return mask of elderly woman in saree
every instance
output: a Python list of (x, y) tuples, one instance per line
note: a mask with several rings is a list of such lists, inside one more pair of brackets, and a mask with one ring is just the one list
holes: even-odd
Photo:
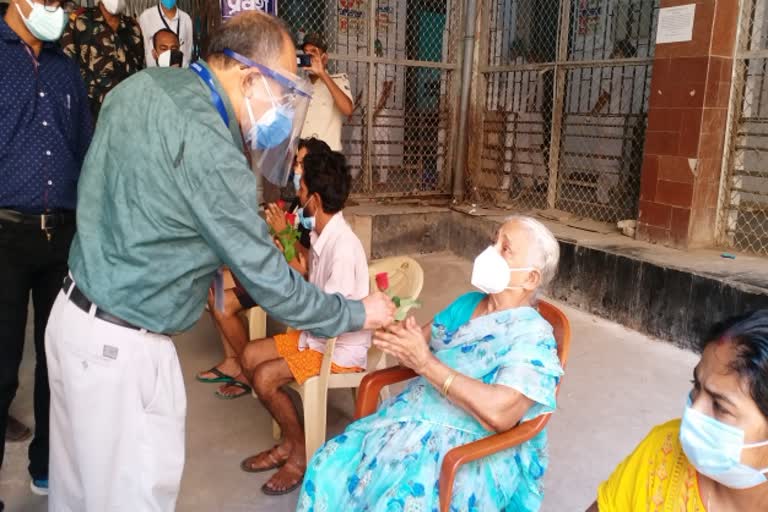
[[(412, 318), (375, 334), (374, 343), (418, 374), (401, 393), (383, 403), (375, 414), (352, 423), (343, 434), (327, 442), (312, 460), (307, 471), (298, 505), (298, 511), (431, 511), (439, 509), (438, 482), (442, 459), (450, 449), (506, 430), (555, 409), (555, 392), (562, 373), (552, 328), (538, 313), (534, 305), (538, 291), (554, 277), (560, 252), (557, 241), (544, 225), (528, 217), (511, 217), (500, 227), (493, 244), (475, 259), (471, 282), (479, 291), (462, 295), (421, 329)], [(539, 511), (543, 496), (542, 479), (547, 467), (547, 436), (545, 430), (530, 441), (461, 467), (457, 475), (452, 496), (452, 511)]]

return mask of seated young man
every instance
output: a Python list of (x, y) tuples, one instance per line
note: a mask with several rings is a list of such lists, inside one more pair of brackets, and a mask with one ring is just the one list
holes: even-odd
[[(305, 332), (292, 331), (287, 334), (249, 342), (243, 354), (242, 367), (258, 397), (282, 429), (283, 439), (280, 445), (244, 460), (240, 466), (246, 471), (257, 472), (280, 468), (262, 488), (266, 494), (275, 495), (291, 492), (301, 484), (306, 467), (304, 435), (296, 410), (290, 398), (280, 387), (294, 380), (300, 384), (319, 373), (327, 340), (314, 337)], [(309, 262), (309, 281), (327, 293), (338, 293), (350, 299), (366, 297), (369, 291), (368, 265), (362, 244), (344, 219), (342, 211), (351, 187), (351, 177), (344, 158), (340, 153), (332, 152), (328, 154), (308, 155), (304, 158), (304, 169), (299, 194), (303, 208), (299, 215), (305, 226), (312, 229)], [(371, 343), (371, 333), (362, 331), (340, 335), (336, 342), (332, 360), (333, 373), (363, 371), (367, 364), (367, 353)]]
[[(213, 293), (209, 295), (208, 307), (218, 331), (224, 351), (224, 360), (213, 368), (199, 373), (196, 377), (198, 381), (206, 383), (222, 383), (215, 395), (223, 399), (233, 399), (250, 394), (250, 386), (241, 371), (239, 360), (245, 346), (249, 340), (247, 327), (239, 316), (240, 311), (254, 307), (256, 304), (235, 277), (230, 275), (225, 277), (225, 281), (233, 281), (235, 286), (225, 290), (222, 312), (215, 308)], [(304, 159), (308, 154), (327, 153), (331, 151), (326, 143), (314, 138), (300, 140), (294, 168), (294, 178), (291, 182), (298, 194)], [(273, 230), (279, 233), (287, 226), (284, 213), (277, 204), (270, 204), (265, 211), (266, 221)], [(310, 242), (310, 230), (299, 226), (301, 237), (296, 247), (298, 255), (307, 261)], [(297, 258), (288, 263), (295, 269), (306, 274)], [(294, 211), (301, 205), (298, 196), (288, 211)]]

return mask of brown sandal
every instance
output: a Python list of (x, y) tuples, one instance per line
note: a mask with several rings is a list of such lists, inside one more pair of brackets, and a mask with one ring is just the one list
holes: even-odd
[[(293, 462), (285, 463), (283, 470), (290, 468), (294, 468), (301, 473), (296, 482), (284, 490), (276, 490), (269, 486), (269, 484), (272, 479), (268, 480), (261, 488), (263, 493), (270, 496), (279, 496), (291, 493), (302, 485), (306, 469), (302, 469), (299, 465)], [(273, 479), (279, 472), (272, 476)]]
[[(285, 464), (289, 456), (282, 460), (274, 456), (279, 453), (278, 452), (279, 445), (275, 445), (270, 449), (259, 453), (253, 456), (248, 457), (242, 461), (240, 466), (243, 471), (250, 473), (256, 473), (268, 471), (280, 468)], [(272, 464), (264, 467), (255, 467), (251, 462), (260, 457), (266, 457), (267, 461)]]

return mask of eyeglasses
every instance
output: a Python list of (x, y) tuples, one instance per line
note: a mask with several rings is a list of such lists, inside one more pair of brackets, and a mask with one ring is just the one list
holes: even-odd
[(311, 99), (311, 94), (301, 89), (301, 79), (297, 77), (292, 78), (273, 70), (268, 67), (253, 61), (235, 52), (228, 48), (223, 51), (225, 55), (236, 60), (245, 66), (255, 68), (265, 76), (273, 80), (286, 89), (287, 94), (297, 94)]

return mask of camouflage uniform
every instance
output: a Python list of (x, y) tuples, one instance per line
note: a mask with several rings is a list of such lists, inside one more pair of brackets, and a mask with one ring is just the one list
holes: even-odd
[(98, 6), (91, 8), (82, 8), (75, 11), (70, 15), (70, 20), (61, 38), (61, 44), (66, 54), (78, 62), (87, 89), (94, 121), (97, 117), (106, 94), (124, 79), (145, 67), (145, 60), (142, 34), (139, 25), (133, 18), (119, 14), (120, 22), (116, 31), (112, 30)]

